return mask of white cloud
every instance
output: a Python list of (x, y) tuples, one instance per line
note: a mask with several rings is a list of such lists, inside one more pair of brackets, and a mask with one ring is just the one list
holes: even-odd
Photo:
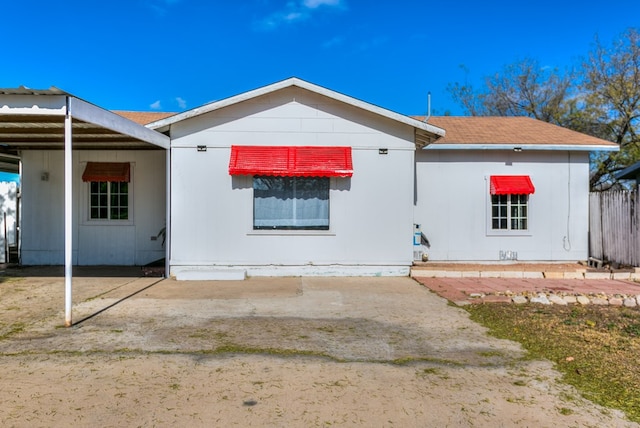
[(156, 14), (160, 16), (164, 16), (168, 12), (168, 8), (175, 4), (179, 3), (182, 0), (147, 0), (147, 6), (153, 10)]
[(304, 0), (303, 3), (304, 7), (311, 9), (314, 9), (318, 7), (326, 5), (327, 6), (340, 6), (341, 2), (341, 0)]
[(175, 99), (178, 104), (179, 108), (184, 109), (188, 106), (187, 105), (186, 100), (180, 97), (176, 97)]
[(336, 36), (326, 41), (322, 44), (322, 47), (327, 49), (330, 48), (341, 45), (344, 43), (344, 38), (340, 36)]
[(161, 110), (162, 108), (160, 100), (158, 100), (148, 106), (152, 109), (155, 110)]
[(312, 17), (317, 10), (323, 6), (336, 8), (340, 7), (344, 7), (344, 0), (297, 0), (287, 2), (284, 9), (273, 13), (260, 21), (256, 27), (263, 30), (271, 30), (276, 28), (283, 24), (289, 24), (306, 20)]

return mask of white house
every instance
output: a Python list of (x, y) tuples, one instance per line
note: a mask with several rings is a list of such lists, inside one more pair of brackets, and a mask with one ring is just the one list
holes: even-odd
[[(65, 249), (65, 230), (71, 230), (73, 263), (83, 265), (100, 264), (141, 265), (165, 256), (170, 274), (182, 278), (242, 278), (246, 275), (406, 275), (414, 259), (415, 224), (420, 225), (426, 241), (422, 249), (430, 260), (578, 260), (587, 258), (589, 151), (617, 149), (614, 144), (528, 118), (431, 117), (427, 120), (401, 115), (293, 77), (277, 83), (174, 115), (118, 112), (122, 116), (147, 125), (141, 137), (135, 124), (121, 117), (116, 136), (100, 139), (97, 130), (82, 138), (82, 121), (78, 122), (77, 141), (69, 161), (56, 138), (35, 145), (22, 141), (11, 146), (21, 154), (23, 170), (22, 264), (61, 264)], [(2, 100), (0, 96), (0, 143), (11, 143), (10, 131), (3, 131)], [(100, 111), (98, 123), (112, 130), (110, 112)], [(62, 209), (65, 194), (71, 194), (72, 209)], [(71, 227), (62, 228), (67, 212), (73, 212)], [(166, 227), (165, 245), (157, 232)], [(64, 179), (64, 169), (71, 171), (70, 179)], [(169, 141), (153, 141), (156, 135)], [(65, 183), (74, 190), (66, 192)]]

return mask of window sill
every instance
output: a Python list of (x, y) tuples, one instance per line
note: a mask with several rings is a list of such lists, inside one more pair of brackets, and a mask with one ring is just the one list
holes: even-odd
[(85, 220), (80, 224), (83, 226), (133, 226), (134, 224), (133, 220)]
[(261, 229), (259, 230), (252, 230), (247, 233), (247, 236), (336, 236), (336, 234), (329, 230), (288, 230), (276, 229), (272, 230), (266, 229)]
[(533, 235), (531, 231), (527, 230), (506, 230), (502, 231), (498, 230), (490, 230), (486, 232), (486, 236), (515, 236), (513, 237), (521, 236), (526, 237), (531, 236)]

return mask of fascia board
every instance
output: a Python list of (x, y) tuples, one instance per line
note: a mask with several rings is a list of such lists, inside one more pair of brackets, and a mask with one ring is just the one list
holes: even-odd
[(548, 145), (539, 144), (535, 145), (517, 144), (431, 144), (422, 149), (425, 150), (511, 150), (534, 151), (603, 151), (614, 152), (620, 149), (618, 146), (601, 145)]
[(72, 117), (90, 123), (104, 127), (111, 130), (157, 146), (166, 149), (170, 147), (170, 141), (169, 137), (151, 129), (145, 127), (116, 114), (74, 97), (69, 97), (69, 109)]
[(57, 116), (64, 116), (66, 113), (66, 95), (47, 95), (25, 94), (7, 94), (5, 95), (0, 95), (0, 114), (38, 115)]
[(413, 127), (418, 128), (441, 137), (445, 135), (446, 130), (365, 102), (328, 89), (305, 81), (297, 78), (290, 78), (285, 80), (218, 101), (148, 124), (147, 126), (153, 129), (163, 128), (174, 123), (213, 111), (283, 89), (292, 86), (296, 86), (333, 99), (408, 125)]

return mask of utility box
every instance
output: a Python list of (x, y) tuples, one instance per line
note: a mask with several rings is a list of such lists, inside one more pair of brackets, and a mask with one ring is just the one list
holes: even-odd
[(422, 233), (420, 224), (414, 224), (413, 243), (413, 261), (422, 261), (423, 252), (421, 242)]

